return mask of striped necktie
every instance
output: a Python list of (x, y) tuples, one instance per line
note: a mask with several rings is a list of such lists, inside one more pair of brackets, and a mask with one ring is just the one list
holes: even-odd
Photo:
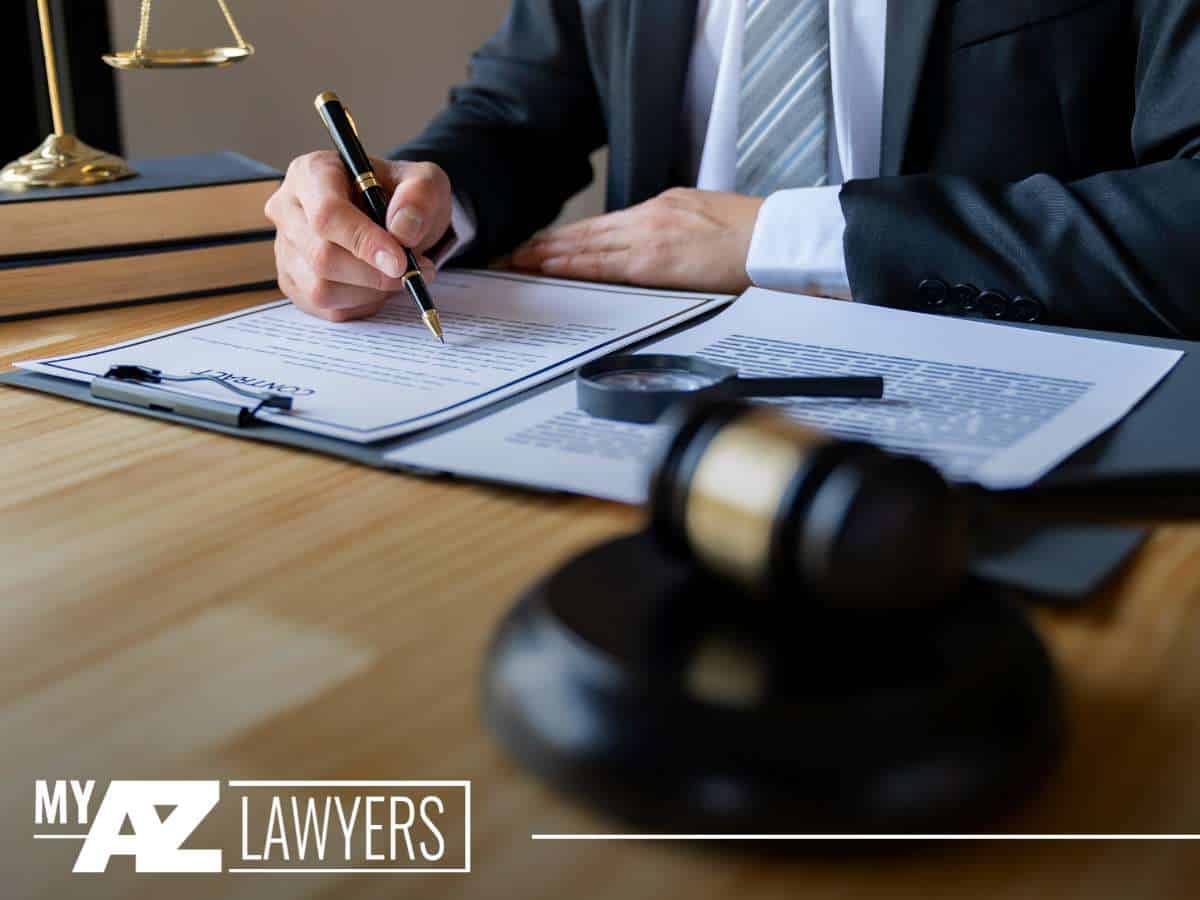
[(828, 126), (831, 90), (830, 86), (828, 0), (747, 0), (737, 147), (736, 184), (738, 192), (762, 197), (780, 189), (823, 185), (828, 181)]

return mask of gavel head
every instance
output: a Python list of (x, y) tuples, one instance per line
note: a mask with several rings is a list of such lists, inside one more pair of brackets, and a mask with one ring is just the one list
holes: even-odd
[(868, 444), (838, 440), (797, 422), (771, 407), (716, 400), (678, 408), (666, 419), (671, 435), (657, 462), (650, 488), (651, 529), (665, 548), (755, 592), (784, 600), (800, 596), (827, 606), (851, 608), (913, 607), (935, 603), (950, 595), (964, 577), (968, 555), (965, 502), (933, 467), (918, 459), (895, 455)]

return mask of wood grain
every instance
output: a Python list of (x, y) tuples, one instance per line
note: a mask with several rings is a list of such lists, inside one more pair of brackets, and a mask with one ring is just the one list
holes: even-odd
[[(796, 859), (765, 859), (732, 848), (532, 842), (530, 832), (601, 831), (620, 827), (561, 800), (510, 764), (485, 734), (476, 709), (478, 668), (491, 629), (519, 591), (571, 553), (638, 524), (638, 512), (611, 504), (444, 481), (421, 480), (0, 387), (0, 760), (0, 850), (7, 897), (229, 897), (370, 898), (376, 897), (691, 898), (1102, 898), (1194, 896), (1200, 858), (1187, 842), (988, 843), (848, 859), (809, 854)], [(106, 876), (70, 876), (71, 849), (30, 840), (34, 778), (471, 778), (474, 792), (474, 873), (464, 877), (289, 877), (272, 880), (135, 876), (117, 863)], [(1037, 615), (1063, 671), (1070, 703), (1071, 742), (1064, 766), (1036, 803), (1002, 828), (1015, 832), (1200, 832), (1200, 715), (1200, 528), (1171, 527), (1159, 530), (1134, 565), (1086, 612)], [(0, 364), (130, 338), (268, 300), (266, 293), (89, 313), (0, 324)]]

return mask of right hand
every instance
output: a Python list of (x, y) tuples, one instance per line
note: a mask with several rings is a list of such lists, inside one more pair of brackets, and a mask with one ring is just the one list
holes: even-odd
[(386, 231), (353, 203), (354, 187), (336, 152), (322, 151), (300, 156), (291, 163), (282, 184), (265, 206), (265, 214), (276, 226), (275, 254), (280, 288), (300, 309), (335, 323), (375, 315), (390, 295), (404, 289), (400, 277), (406, 268), (403, 246), (414, 249), (426, 280), (434, 278), (434, 266), (424, 253), (442, 239), (451, 222), (452, 192), (448, 175), (435, 164), (371, 159), (384, 191), (391, 193)]

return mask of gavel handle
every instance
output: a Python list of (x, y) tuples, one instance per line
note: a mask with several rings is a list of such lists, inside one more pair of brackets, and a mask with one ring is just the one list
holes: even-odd
[(884, 396), (884, 378), (876, 376), (842, 376), (838, 377), (740, 378), (733, 380), (729, 385), (732, 395), (743, 398), (790, 397), (828, 397), (862, 399), (878, 399)]
[(991, 490), (978, 486), (968, 486), (963, 490), (973, 509), (984, 515), (1047, 523), (1146, 524), (1200, 519), (1200, 477), (1195, 473), (1158, 473), (1151, 475), (1091, 479), (1012, 490)]

